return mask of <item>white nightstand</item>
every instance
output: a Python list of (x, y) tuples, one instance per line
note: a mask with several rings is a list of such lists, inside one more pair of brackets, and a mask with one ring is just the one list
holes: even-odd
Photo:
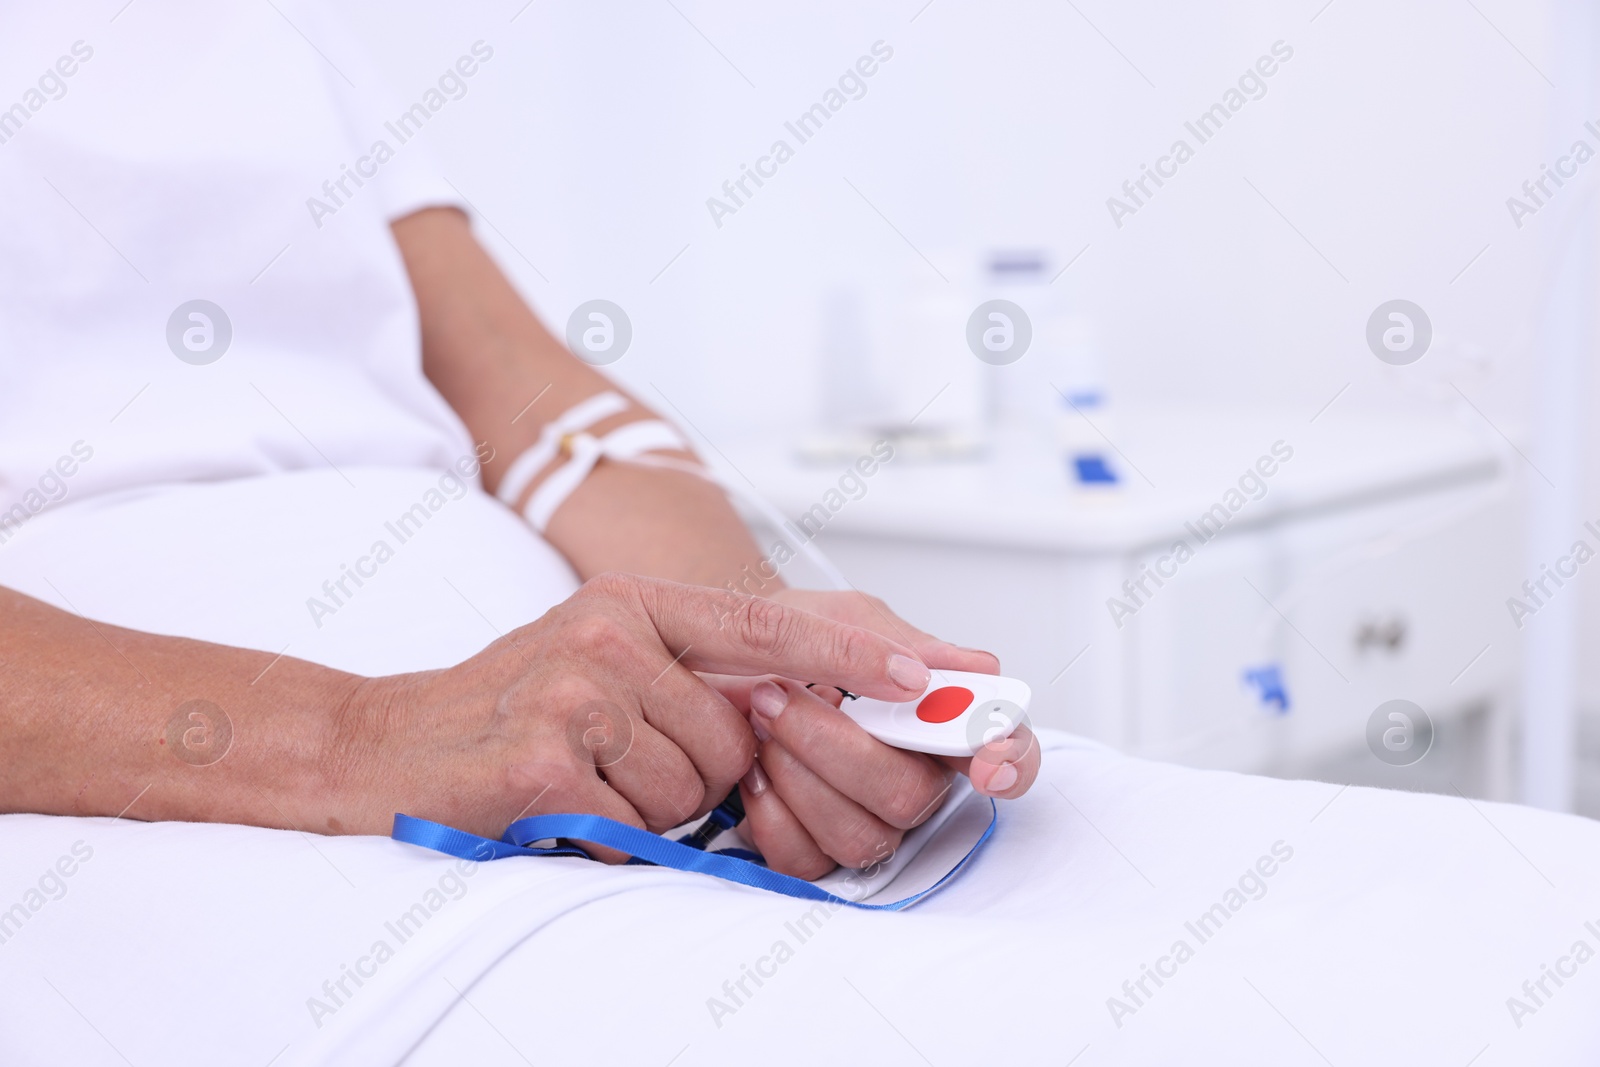
[[(1519, 650), (1504, 598), (1517, 586), (1518, 545), (1510, 483), (1499, 455), (1477, 429), (1448, 419), (1361, 417), (1179, 408), (1124, 411), (1102, 428), (1116, 447), (1121, 485), (1094, 489), (1073, 486), (1065, 460), (1050, 442), (1012, 434), (983, 462), (920, 465), (899, 457), (878, 467), (858, 500), (832, 494), (848, 464), (802, 465), (789, 449), (771, 443), (730, 450), (742, 472), (785, 514), (821, 531), (816, 540), (856, 586), (882, 596), (906, 618), (951, 641), (997, 652), (1007, 671), (1034, 686), (1033, 720), (1095, 737), (1132, 753), (1193, 764), (1287, 775), (1323, 773), (1390, 784), (1413, 781), (1486, 795), (1508, 796), (1507, 735)], [(1431, 715), (1454, 764), (1423, 760), (1407, 780), (1366, 752), (1366, 723), (1379, 704), (1396, 697), (1413, 701)], [(1231, 512), (1241, 476), (1254, 469), (1267, 488)], [(1182, 540), (1193, 554), (1180, 563), (1172, 548)], [(1145, 576), (1137, 598), (1123, 584)], [(1147, 567), (1168, 573), (1159, 585)]]

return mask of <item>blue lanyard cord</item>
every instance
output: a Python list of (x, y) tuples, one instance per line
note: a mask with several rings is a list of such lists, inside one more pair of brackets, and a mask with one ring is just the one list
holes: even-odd
[(742, 857), (755, 855), (744, 850), (705, 851), (605, 817), (587, 814), (550, 814), (525, 818), (513, 823), (498, 841), (422, 819), (396, 813), (391, 838), (469, 860), (497, 860), (514, 856), (589, 855), (580, 848), (566, 844), (543, 848), (531, 847), (532, 842), (556, 839), (576, 839), (616, 849), (644, 863), (709, 875), (736, 883), (800, 899), (837, 903), (868, 910), (902, 911), (947, 885), (971, 860), (994, 833), (998, 809), (991, 798), (990, 822), (975, 845), (932, 886), (901, 900), (883, 904), (862, 903), (830, 892), (813, 883), (773, 871), (761, 864)]

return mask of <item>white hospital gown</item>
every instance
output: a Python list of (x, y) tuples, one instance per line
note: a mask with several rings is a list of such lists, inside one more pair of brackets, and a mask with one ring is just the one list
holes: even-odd
[[(472, 76), (450, 68), (413, 100), (391, 96), (357, 46), (314, 4), (153, 2), (119, 5), (5, 3), (0, 22), (0, 264), (0, 523), (0, 536), (60, 501), (150, 485), (373, 464), (445, 469), (472, 450), (464, 427), (422, 375), (415, 303), (387, 222), (421, 207), (460, 200), (427, 156), (426, 122), (496, 62), (489, 44), (466, 56)], [(193, 300), (222, 309), (190, 318)]]

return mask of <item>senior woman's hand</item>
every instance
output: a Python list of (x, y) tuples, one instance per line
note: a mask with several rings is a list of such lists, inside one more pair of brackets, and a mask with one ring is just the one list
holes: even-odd
[(6, 684), (0, 687), (0, 811), (242, 823), (335, 833), (386, 834), (397, 810), (493, 836), (522, 814), (591, 812), (660, 831), (717, 804), (750, 767), (756, 742), (745, 716), (692, 672), (817, 678), (894, 700), (922, 691), (928, 675), (909, 649), (877, 634), (767, 600), (710, 588), (621, 575), (595, 577), (566, 601), (454, 668), (368, 679), (288, 656), (136, 631), (84, 618), (0, 587), (0, 648), (7, 649)]
[[(809, 690), (792, 675), (782, 678), (709, 678), (732, 703), (746, 711), (760, 743), (758, 759), (741, 783), (748, 832), (773, 870), (808, 878), (820, 877), (839, 865), (861, 868), (884, 861), (898, 846), (905, 832), (930, 818), (948, 792), (954, 773), (966, 773), (981, 794), (1010, 799), (1025, 794), (1037, 776), (1041, 749), (1026, 725), (969, 758), (936, 756), (899, 750), (876, 740), (839, 709), (839, 689), (823, 684)], [(909, 647), (931, 668), (998, 674), (999, 661), (989, 653), (957, 647), (922, 632), (892, 613), (882, 601), (858, 592), (826, 592), (786, 589), (775, 592), (772, 599), (815, 615), (878, 633)]]
[(751, 768), (757, 741), (744, 715), (694, 672), (816, 678), (887, 699), (903, 700), (924, 690), (929, 675), (910, 649), (878, 634), (765, 599), (636, 576), (613, 574), (592, 579), (567, 601), (458, 666), (440, 671), (367, 680), (355, 690), (346, 719), (350, 757), (343, 761), (369, 803), (358, 824), (374, 829), (397, 809), (494, 837), (520, 816), (558, 812), (595, 813), (657, 832), (680, 824), (714, 807)]

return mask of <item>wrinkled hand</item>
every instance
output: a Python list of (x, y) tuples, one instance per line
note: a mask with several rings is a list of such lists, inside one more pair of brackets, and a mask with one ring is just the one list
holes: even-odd
[(759, 597), (614, 573), (595, 578), (542, 618), (507, 635), (464, 663), (450, 669), (364, 680), (349, 697), (341, 721), (340, 787), (358, 796), (359, 832), (386, 833), (395, 810), (496, 837), (516, 818), (549, 813), (594, 813), (657, 832), (681, 824), (717, 804), (751, 768), (757, 743), (745, 716), (695, 673), (791, 676), (825, 680), (886, 699), (903, 700), (923, 688), (926, 671), (906, 647), (869, 631)]
[[(782, 678), (706, 677), (728, 700), (747, 713), (760, 743), (758, 758), (741, 782), (747, 831), (773, 870), (814, 879), (840, 865), (861, 868), (883, 861), (897, 848), (905, 832), (927, 820), (938, 808), (957, 773), (967, 774), (981, 794), (1010, 799), (1026, 793), (1038, 774), (1041, 749), (1026, 725), (970, 757), (944, 757), (904, 751), (879, 742), (838, 709), (842, 694), (822, 684), (808, 691), (803, 682), (835, 680), (777, 672)], [(960, 648), (930, 636), (898, 618), (878, 599), (856, 592), (825, 592), (784, 589), (771, 599), (824, 618), (872, 632), (910, 648), (931, 668), (998, 674), (999, 661), (989, 653)], [(916, 693), (887, 699), (906, 700)], [(925, 671), (917, 693), (926, 685)]]

